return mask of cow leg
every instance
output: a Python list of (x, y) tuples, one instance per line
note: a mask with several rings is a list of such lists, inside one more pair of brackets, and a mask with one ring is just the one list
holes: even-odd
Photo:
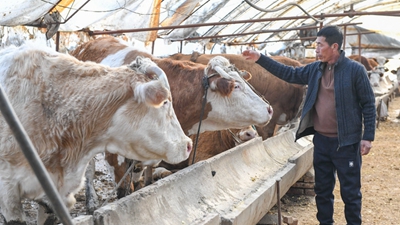
[[(125, 176), (124, 180), (118, 188), (117, 191), (117, 198), (119, 199), (124, 197), (134, 192), (135, 189), (134, 184), (135, 177), (137, 176), (137, 172), (139, 172), (139, 177), (143, 168), (142, 162), (136, 160), (126, 159), (125, 157), (125, 161), (120, 167), (120, 168), (114, 170), (115, 176), (115, 180), (118, 184), (124, 175)], [(128, 171), (132, 164), (133, 164), (132, 170)], [(126, 175), (124, 174), (129, 173)]]
[(147, 186), (151, 184), (152, 184), (153, 180), (153, 169), (152, 165), (147, 165), (149, 166), (146, 166), (144, 173), (145, 180), (144, 183), (145, 181), (145, 186)]
[(48, 203), (43, 202), (39, 202), (38, 206), (37, 223), (39, 225), (55, 225), (59, 223), (58, 219), (53, 211), (48, 204)]
[(86, 180), (85, 181), (85, 194), (86, 200), (87, 214), (89, 215), (93, 215), (94, 211), (98, 208), (99, 204), (99, 202), (98, 197), (94, 188), (94, 184), (93, 181), (95, 174), (95, 159), (93, 158), (89, 163), (85, 173)]
[(152, 176), (153, 176), (154, 181), (156, 181), (160, 179), (164, 178), (172, 174), (172, 172), (162, 167), (156, 167), (154, 171)]
[(1, 213), (3, 216), (7, 225), (11, 224), (20, 225), (26, 225), (25, 219), (25, 215), (22, 207), (21, 200), (21, 199), (18, 192), (19, 188), (6, 185), (0, 179), (0, 186), (1, 190), (0, 195), (0, 207)]

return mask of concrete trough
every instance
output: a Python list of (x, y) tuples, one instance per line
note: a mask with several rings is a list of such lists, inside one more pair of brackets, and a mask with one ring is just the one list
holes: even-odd
[(207, 160), (199, 162), (139, 190), (124, 198), (96, 210), (93, 216), (84, 216), (79, 218), (79, 224), (83, 225), (88, 224), (118, 224), (175, 225), (180, 224), (203, 225), (231, 224), (244, 225), (256, 225), (262, 218), (277, 202), (277, 186), (278, 180), (281, 197), (285, 194), (293, 184), (303, 176), (312, 167), (312, 152), (313, 148), (311, 137), (306, 137), (294, 142), (294, 128), (281, 134), (263, 141), (260, 137), (249, 141)]

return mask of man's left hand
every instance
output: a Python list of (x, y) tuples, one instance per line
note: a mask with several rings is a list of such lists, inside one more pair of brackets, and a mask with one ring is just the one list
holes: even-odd
[(372, 142), (367, 140), (361, 140), (360, 149), (360, 150), (361, 155), (367, 155), (370, 151), (372, 147)]

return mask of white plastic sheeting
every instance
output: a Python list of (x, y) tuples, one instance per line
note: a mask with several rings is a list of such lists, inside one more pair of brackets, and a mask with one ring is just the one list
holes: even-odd
[[(137, 32), (123, 32), (130, 40), (134, 39), (148, 44), (154, 41), (160, 40), (171, 45), (171, 41), (182, 40), (186, 38), (202, 36), (221, 36), (217, 38), (200, 39), (192, 41), (199, 43), (200, 49), (210, 42), (218, 44), (217, 49), (224, 43), (244, 43), (277, 41), (297, 37), (297, 30), (276, 32), (254, 33), (259, 31), (286, 28), (295, 28), (300, 26), (304, 23), (308, 24), (315, 23), (313, 18), (279, 20), (279, 18), (300, 16), (343, 13), (350, 10), (357, 12), (381, 12), (400, 11), (400, 2), (391, 0), (328, 0), (324, 1), (304, 0), (291, 1), (287, 0), (248, 0), (253, 4), (267, 12), (258, 10), (242, 0), (2, 0), (0, 6), (0, 26), (6, 26), (10, 27), (20, 25), (46, 27), (45, 16), (56, 12), (60, 13), (60, 24), (57, 31), (111, 31), (146, 28), (223, 22), (266, 19), (278, 19), (269, 21), (241, 23), (172, 29), (165, 29)], [(365, 15), (361, 16), (350, 17), (346, 16), (334, 17), (327, 17), (323, 19), (323, 24), (334, 24), (362, 22), (361, 27), (385, 34), (390, 30), (391, 34), (398, 32), (394, 29), (386, 29), (392, 26), (368, 27), (368, 22), (372, 16), (374, 21), (379, 20), (374, 16)], [(384, 24), (398, 24), (400, 20), (399, 16), (379, 16), (380, 20), (391, 21)], [(260, 50), (265, 46), (255, 46)], [(268, 43), (267, 48), (274, 44)], [(209, 44), (208, 50), (212, 49)], [(242, 33), (252, 33), (244, 35)], [(4, 36), (0, 34), (0, 39)]]

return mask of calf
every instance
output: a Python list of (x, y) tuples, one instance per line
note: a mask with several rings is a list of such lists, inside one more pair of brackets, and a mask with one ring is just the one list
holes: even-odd
[[(74, 194), (80, 190), (84, 181), (83, 176), (88, 163), (96, 154), (107, 151), (129, 158), (145, 161), (154, 160), (164, 160), (174, 164), (188, 158), (192, 148), (192, 141), (185, 135), (174, 112), (171, 95), (165, 75), (154, 63), (147, 59), (139, 58), (130, 65), (115, 68), (90, 62), (82, 62), (71, 56), (59, 53), (44, 47), (40, 49), (29, 44), (18, 47), (10, 47), (0, 51), (0, 82), (21, 123), (32, 142), (67, 208), (71, 208), (75, 202)], [(45, 205), (50, 205), (36, 177), (25, 158), (4, 118), (0, 116), (0, 203), (1, 213), (8, 224), (25, 224), (25, 216), (21, 203), (22, 199), (33, 199)], [(146, 73), (150, 75), (156, 73), (160, 78), (152, 81)]]

